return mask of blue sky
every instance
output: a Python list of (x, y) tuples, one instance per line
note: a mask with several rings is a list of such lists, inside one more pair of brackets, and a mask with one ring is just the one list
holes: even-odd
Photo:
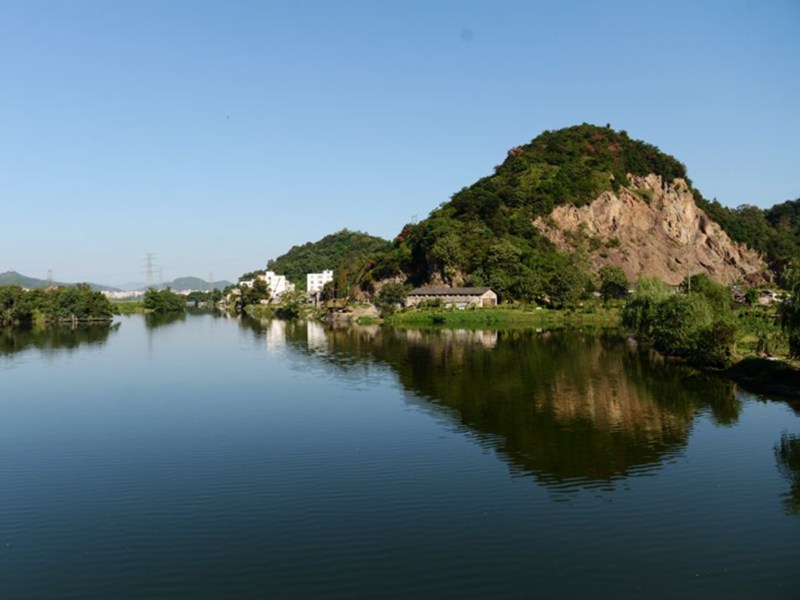
[(354, 1), (0, 0), (0, 268), (43, 278), (51, 268), (56, 279), (116, 284), (144, 278), (144, 256), (152, 252), (165, 280), (184, 275), (234, 279), (297, 245), (347, 227), (392, 239), (405, 223), (423, 217), (461, 188), (490, 173), (509, 148), (529, 141), (544, 130), (589, 122), (625, 130), (682, 160), (702, 194), (730, 206), (748, 203), (765, 207), (800, 195), (800, 3), (796, 0), (650, 1)]

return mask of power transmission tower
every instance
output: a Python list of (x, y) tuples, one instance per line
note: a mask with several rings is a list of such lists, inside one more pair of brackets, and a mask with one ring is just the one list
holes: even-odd
[(155, 255), (152, 253), (147, 253), (145, 259), (146, 286), (149, 288), (153, 286), (154, 272), (154, 264), (153, 260)]

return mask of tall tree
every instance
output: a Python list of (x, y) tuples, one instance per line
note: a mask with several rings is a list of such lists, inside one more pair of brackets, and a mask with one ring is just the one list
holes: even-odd
[(789, 354), (791, 358), (800, 358), (800, 264), (796, 261), (785, 271), (784, 278), (786, 287), (789, 293), (788, 297), (781, 303), (780, 312), (781, 327), (788, 337), (789, 343)]

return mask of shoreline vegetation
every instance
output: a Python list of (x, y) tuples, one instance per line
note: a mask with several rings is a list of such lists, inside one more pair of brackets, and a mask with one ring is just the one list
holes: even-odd
[[(721, 373), (750, 390), (790, 397), (800, 397), (800, 370), (791, 331), (782, 326), (792, 315), (794, 295), (790, 294), (779, 307), (733, 305), (729, 289), (701, 276), (694, 276), (680, 292), (671, 291), (658, 280), (645, 278), (640, 281), (635, 292), (624, 299), (588, 301), (575, 306), (555, 309), (526, 304), (502, 304), (498, 307), (461, 309), (439, 306), (401, 308), (378, 303), (380, 318), (362, 307), (335, 317), (334, 313), (307, 304), (299, 292), (277, 304), (254, 303), (238, 308), (229, 305), (229, 310), (257, 319), (326, 319), (363, 325), (381, 325), (400, 328), (437, 329), (615, 329), (628, 332), (642, 345), (652, 347), (663, 355), (697, 367)], [(65, 324), (111, 323), (113, 315), (165, 313), (183, 313), (187, 307), (186, 297), (168, 290), (149, 290), (143, 301), (112, 302), (83, 284), (74, 287), (43, 290), (24, 290), (18, 286), (0, 286), (0, 328), (38, 329)]]
[(92, 290), (88, 284), (79, 284), (75, 286), (28, 290), (16, 285), (0, 286), (0, 327), (25, 327), (58, 324), (111, 323), (113, 316), (113, 308), (110, 302), (102, 293)]
[[(539, 307), (503, 307), (476, 309), (418, 309), (396, 312), (385, 317), (382, 322), (388, 326), (424, 328), (432, 327), (449, 328), (457, 327), (470, 328), (495, 327), (528, 327), (543, 328), (587, 327), (610, 328), (619, 327), (621, 323), (618, 308), (589, 305), (573, 309), (547, 309)], [(376, 323), (381, 320), (367, 317), (359, 320), (361, 324)]]

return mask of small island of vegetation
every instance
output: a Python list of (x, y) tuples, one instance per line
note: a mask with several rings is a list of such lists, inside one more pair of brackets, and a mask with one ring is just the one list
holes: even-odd
[(86, 284), (79, 284), (74, 286), (43, 289), (26, 290), (19, 286), (0, 286), (0, 326), (29, 326), (35, 324), (46, 324), (67, 323), (71, 324), (97, 322), (110, 322), (113, 316), (112, 305), (102, 293), (94, 291)]

